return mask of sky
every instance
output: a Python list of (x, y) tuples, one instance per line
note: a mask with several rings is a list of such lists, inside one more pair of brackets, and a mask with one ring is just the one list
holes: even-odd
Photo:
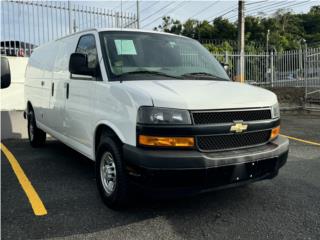
[[(65, 35), (69, 33), (68, 15), (67, 11), (53, 10), (51, 12), (47, 9), (43, 10), (39, 7), (30, 6), (31, 1), (25, 1), (30, 4), (20, 4), (1, 0), (1, 40), (21, 40), (39, 45)], [(161, 17), (168, 15), (183, 22), (189, 18), (194, 18), (200, 20), (212, 20), (216, 17), (221, 16), (227, 18), (231, 21), (237, 21), (237, 0), (228, 0), (202, 1), (198, 0), (190, 1), (140, 1), (140, 28), (145, 29), (152, 29), (162, 23)], [(308, 12), (311, 6), (320, 5), (318, 0), (291, 0), (287, 1), (279, 0), (246, 0), (246, 15), (261, 15), (263, 11), (265, 14), (269, 15), (282, 8), (289, 9), (297, 13)], [(109, 1), (70, 1), (72, 7), (79, 8), (86, 8), (94, 10), (120, 12), (136, 14), (136, 0), (126, 1)], [(90, 19), (90, 16), (77, 14), (73, 17), (77, 30), (99, 25), (103, 27), (104, 20), (106, 25), (116, 24), (109, 19), (105, 19), (96, 18)], [(58, 6), (67, 6), (68, 1), (49, 1)], [(32, 1), (37, 4), (42, 3), (46, 4), (48, 2), (40, 1)]]

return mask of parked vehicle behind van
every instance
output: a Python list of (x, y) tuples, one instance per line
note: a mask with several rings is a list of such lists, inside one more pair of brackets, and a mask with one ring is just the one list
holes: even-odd
[(128, 202), (129, 193), (138, 187), (155, 191), (184, 191), (199, 192), (239, 185), (275, 177), (287, 160), (288, 148), (288, 139), (279, 135), (280, 127), (280, 113), (276, 95), (264, 89), (231, 81), (218, 61), (197, 41), (184, 37), (165, 33), (131, 30), (92, 29), (73, 34), (39, 47), (33, 52), (27, 67), (25, 84), (26, 116), (28, 120), (29, 141), (33, 147), (39, 147), (44, 145), (47, 133), (94, 161), (96, 166), (96, 177), (97, 185), (103, 200), (109, 207), (118, 207)]
[(10, 65), (8, 59), (5, 57), (1, 56), (1, 89), (8, 88), (11, 84), (11, 78)]

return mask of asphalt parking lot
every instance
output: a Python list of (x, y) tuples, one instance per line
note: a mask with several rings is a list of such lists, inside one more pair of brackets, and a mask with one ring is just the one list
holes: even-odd
[(6, 140), (2, 143), (10, 150), (19, 163), (41, 199), (47, 211), (45, 216), (36, 216), (33, 211), (26, 195), (18, 181), (6, 156), (1, 152), (1, 209), (2, 239), (189, 239), (320, 239), (320, 121), (320, 115), (304, 114), (284, 114), (282, 118), (282, 134), (305, 140), (311, 141), (319, 145), (294, 140), (290, 140), (290, 150), (288, 162), (280, 171), (279, 175), (274, 179), (255, 183), (248, 186), (213, 192), (188, 198), (159, 200), (150, 198), (143, 198), (129, 208), (122, 211), (113, 211), (106, 207), (101, 201), (96, 187), (94, 173), (94, 163), (57, 141), (49, 140), (44, 148), (33, 150), (27, 140)]

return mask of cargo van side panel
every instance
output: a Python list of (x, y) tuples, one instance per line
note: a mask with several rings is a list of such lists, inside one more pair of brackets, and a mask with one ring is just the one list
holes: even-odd
[(56, 42), (52, 42), (38, 48), (34, 52), (30, 57), (26, 72), (25, 90), (26, 100), (27, 101), (31, 102), (34, 110), (37, 122), (41, 123), (46, 125), (48, 118), (49, 102), (50, 100), (54, 61), (56, 56), (57, 45)]

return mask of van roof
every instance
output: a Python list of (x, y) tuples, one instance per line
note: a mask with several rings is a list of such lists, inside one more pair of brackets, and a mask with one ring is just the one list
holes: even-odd
[(63, 39), (71, 36), (88, 32), (96, 31), (98, 32), (111, 31), (115, 31), (132, 32), (140, 32), (151, 33), (167, 35), (178, 36), (185, 38), (187, 38), (187, 37), (180, 35), (173, 34), (171, 33), (154, 31), (152, 30), (135, 29), (123, 28), (91, 28), (89, 29), (82, 30), (68, 35), (67, 35), (60, 38), (56, 39), (57, 40)]

